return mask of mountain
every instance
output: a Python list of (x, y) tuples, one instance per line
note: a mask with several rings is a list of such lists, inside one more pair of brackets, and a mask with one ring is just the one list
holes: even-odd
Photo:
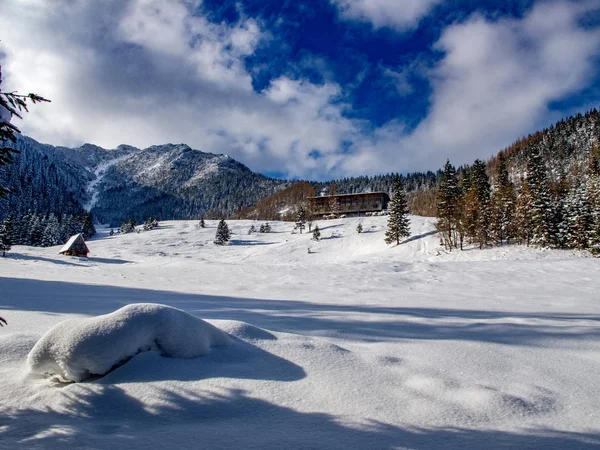
[(229, 216), (239, 209), (255, 204), (259, 200), (289, 185), (287, 181), (271, 179), (256, 173), (228, 156), (202, 152), (183, 144), (167, 144), (141, 149), (125, 145), (110, 150), (89, 144), (76, 148), (56, 147), (40, 143), (26, 136), (19, 136), (13, 147), (21, 152), (15, 157), (15, 163), (0, 168), (0, 182), (14, 192), (8, 201), (0, 206), (0, 214), (7, 215), (9, 211), (19, 215), (30, 210), (37, 213), (62, 212), (65, 208), (80, 212), (85, 209), (93, 214), (96, 221), (114, 226), (131, 217), (140, 222), (151, 215), (163, 219), (184, 219), (206, 215), (210, 217)]

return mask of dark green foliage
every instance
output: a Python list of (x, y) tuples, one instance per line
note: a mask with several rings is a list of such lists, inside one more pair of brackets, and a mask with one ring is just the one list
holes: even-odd
[(488, 244), (490, 231), (491, 215), (491, 188), (488, 176), (486, 170), (486, 164), (482, 161), (477, 159), (471, 168), (471, 187), (468, 189), (474, 191), (475, 207), (473, 210), (474, 218), (474, 228), (472, 237), (481, 249)]
[(11, 250), (12, 243), (13, 227), (12, 219), (9, 215), (3, 222), (0, 228), (0, 250), (2, 253), (3, 258), (6, 253)]
[(321, 234), (320, 230), (318, 226), (315, 226), (315, 227), (312, 232), (312, 239), (315, 241), (319, 241)]
[(259, 228), (260, 233), (267, 233), (271, 232), (271, 227), (269, 223), (267, 222), (268, 223), (261, 224), (260, 229)]
[(546, 167), (541, 155), (539, 148), (534, 148), (529, 156), (527, 164), (527, 181), (531, 194), (531, 202), (529, 206), (530, 212), (532, 232), (531, 239), (532, 244), (540, 246), (549, 246), (556, 243), (556, 230), (554, 220), (553, 203), (550, 196), (549, 187), (547, 182)]
[(145, 231), (148, 231), (158, 227), (158, 221), (156, 217), (150, 217), (144, 222), (144, 226), (143, 227)]
[(300, 206), (296, 220), (296, 228), (300, 230), (301, 235), (305, 227), (306, 221), (306, 212), (304, 207)]
[(131, 233), (135, 231), (136, 223), (135, 219), (132, 217), (128, 220), (123, 222), (120, 227), (120, 233)]
[(496, 188), (492, 197), (492, 218), (491, 231), (494, 238), (500, 245), (505, 242), (509, 243), (511, 239), (515, 237), (514, 222), (515, 218), (516, 202), (515, 186), (510, 180), (505, 157), (500, 153), (498, 157), (499, 163)]
[(462, 191), (459, 185), (458, 178), (455, 168), (448, 159), (441, 174), (437, 192), (437, 199), (438, 221), (437, 226), (441, 233), (445, 246), (450, 249), (458, 247), (458, 227), (460, 222), (461, 210)]
[(359, 233), (359, 234), (363, 232), (363, 228), (362, 223), (359, 222), (356, 228), (357, 233)]
[(13, 245), (32, 245), (45, 247), (65, 244), (70, 236), (81, 233), (87, 238), (93, 236), (96, 232), (93, 226), (91, 218), (88, 214), (77, 215), (63, 214), (61, 217), (54, 214), (39, 214), (30, 212), (21, 216), (7, 216), (6, 221), (10, 221), (12, 230), (7, 232), (10, 240)]
[(223, 245), (227, 243), (231, 238), (231, 233), (229, 229), (227, 223), (222, 218), (218, 225), (214, 243), (219, 245)]
[(390, 213), (387, 226), (387, 230), (385, 234), (385, 242), (388, 244), (395, 242), (399, 244), (401, 238), (406, 238), (410, 236), (410, 221), (408, 217), (408, 211), (403, 183), (401, 178), (398, 175), (395, 182), (393, 195), (389, 205)]

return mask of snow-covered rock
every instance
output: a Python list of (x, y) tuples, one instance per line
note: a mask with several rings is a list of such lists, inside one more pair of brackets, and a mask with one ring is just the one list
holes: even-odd
[(211, 347), (228, 345), (231, 341), (227, 334), (210, 324), (181, 310), (166, 305), (141, 303), (126, 306), (112, 313), (95, 317), (79, 319), (70, 319), (59, 323), (48, 331), (35, 345), (28, 355), (28, 364), (33, 373), (57, 375), (66, 380), (79, 382), (94, 375), (103, 375), (141, 352), (156, 350), (165, 356), (179, 358), (193, 358), (205, 355), (210, 351)]

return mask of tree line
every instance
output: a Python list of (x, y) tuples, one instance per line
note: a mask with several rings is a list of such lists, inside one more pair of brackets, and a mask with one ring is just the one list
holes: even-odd
[(591, 145), (587, 158), (587, 170), (578, 177), (564, 183), (558, 188), (552, 188), (549, 175), (550, 169), (542, 155), (542, 143), (529, 149), (524, 170), (514, 182), (511, 178), (504, 152), (499, 154), (495, 165), (496, 169), (492, 183), (485, 163), (477, 159), (472, 166), (464, 166), (459, 172), (448, 160), (443, 168), (437, 191), (437, 227), (441, 234), (443, 243), (448, 250), (461, 249), (467, 244), (482, 248), (492, 245), (500, 245), (513, 242), (521, 244), (555, 248), (570, 248), (590, 251), (596, 255), (600, 254), (600, 151), (596, 142)]

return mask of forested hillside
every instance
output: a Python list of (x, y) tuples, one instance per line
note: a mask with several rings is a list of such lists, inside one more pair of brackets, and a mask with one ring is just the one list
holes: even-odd
[(600, 254), (600, 117), (597, 110), (593, 109), (584, 115), (579, 114), (521, 140), (502, 151), (487, 164), (479, 160), (458, 170), (448, 161), (441, 176), (437, 194), (438, 225), (447, 249), (462, 248), (464, 244), (475, 244), (481, 247), (512, 242), (545, 247), (585, 249)]

